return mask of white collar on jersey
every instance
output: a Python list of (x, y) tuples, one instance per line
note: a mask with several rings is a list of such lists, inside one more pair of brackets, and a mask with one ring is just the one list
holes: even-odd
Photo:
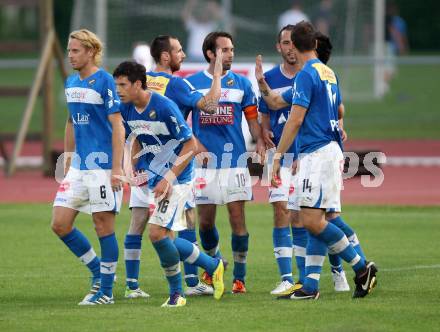
[[(203, 71), (203, 72), (206, 76), (212, 80), (213, 78), (213, 76), (206, 70)], [(221, 76), (221, 80), (222, 79), (228, 75), (229, 74), (229, 70), (227, 70), (225, 75)]]
[(283, 66), (281, 63), (279, 66), (281, 74), (285, 77), (290, 80), (293, 79), (293, 78), (295, 75), (291, 77), (285, 72), (284, 73)]

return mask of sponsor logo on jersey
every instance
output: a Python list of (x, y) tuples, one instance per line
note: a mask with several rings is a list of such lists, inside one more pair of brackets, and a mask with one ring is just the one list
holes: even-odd
[(88, 125), (89, 123), (89, 119), (90, 115), (88, 114), (77, 113), (76, 116), (72, 116), (72, 122), (76, 125)]
[(207, 114), (200, 110), (200, 117), (199, 121), (200, 125), (234, 125), (234, 105), (219, 105), (216, 112), (213, 114)]
[(166, 90), (168, 83), (169, 85), (170, 80), (169, 78), (162, 76), (153, 76), (147, 75), (147, 89), (154, 91), (162, 95), (165, 95)]
[(315, 63), (311, 65), (316, 69), (322, 81), (328, 81), (329, 83), (336, 84), (337, 82), (336, 77), (334, 73), (330, 68), (325, 65), (321, 63)]
[(339, 131), (339, 121), (337, 120), (330, 120), (330, 124), (332, 131)]
[(143, 155), (147, 153), (151, 153), (156, 154), (162, 151), (161, 145), (159, 144), (152, 144), (148, 145), (147, 143), (143, 142), (142, 143), (142, 149), (141, 154)]

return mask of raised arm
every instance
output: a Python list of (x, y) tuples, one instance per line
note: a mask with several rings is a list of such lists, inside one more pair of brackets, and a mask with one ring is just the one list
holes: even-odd
[(223, 57), (223, 53), (221, 48), (216, 49), (216, 59), (214, 68), (214, 72), (211, 87), (207, 94), (203, 97), (197, 102), (197, 108), (202, 110), (207, 113), (212, 114), (216, 112), (221, 94), (221, 79), (223, 68), (223, 63), (222, 65)]
[(270, 110), (276, 111), (285, 107), (289, 105), (280, 95), (272, 91), (265, 79), (262, 67), (262, 56), (258, 55), (256, 58), (255, 75), (261, 95), (264, 100), (268, 106)]

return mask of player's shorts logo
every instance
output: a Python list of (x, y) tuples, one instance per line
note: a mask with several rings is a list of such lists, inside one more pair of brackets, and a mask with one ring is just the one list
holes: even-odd
[(200, 190), (205, 188), (207, 183), (205, 178), (204, 178), (199, 177), (195, 179), (195, 188)]
[(290, 186), (289, 189), (289, 195), (294, 193), (294, 189), (295, 191), (294, 186)]
[(58, 192), (66, 192), (70, 187), (70, 183), (68, 182), (62, 182), (59, 187)]

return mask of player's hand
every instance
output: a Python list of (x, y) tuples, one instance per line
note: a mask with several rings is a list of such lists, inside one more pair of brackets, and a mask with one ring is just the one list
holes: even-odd
[(261, 159), (260, 160), (260, 164), (264, 165), (266, 150), (266, 146), (264, 140), (261, 138), (259, 138), (256, 143), (256, 150), (255, 152), (259, 155)]
[(122, 169), (122, 167), (113, 167), (111, 173), (111, 182), (112, 190), (115, 192), (120, 191), (122, 188), (122, 178), (124, 177), (124, 173)]
[(291, 171), (292, 175), (296, 175), (298, 171), (299, 166), (298, 159), (294, 160), (292, 164), (292, 168)]
[(280, 168), (280, 157), (275, 155), (274, 157), (272, 170), (272, 174), (271, 185), (276, 188), (277, 188), (281, 185)]
[(222, 76), (223, 72), (223, 52), (221, 48), (217, 48), (216, 51), (216, 58), (215, 63), (213, 76)]
[(341, 128), (340, 131), (342, 142), (345, 142), (348, 138), (348, 136), (345, 130)]
[(257, 55), (256, 60), (255, 71), (255, 75), (257, 82), (265, 81), (264, 80), (265, 78), (262, 65), (262, 55)]
[(154, 197), (160, 201), (166, 198), (170, 197), (170, 196), (172, 192), (172, 187), (168, 181), (164, 178), (162, 178), (153, 189)]
[(270, 149), (275, 147), (275, 145), (272, 139), (274, 136), (273, 132), (269, 130), (265, 129), (263, 129), (262, 132), (262, 137), (266, 146), (267, 149)]

